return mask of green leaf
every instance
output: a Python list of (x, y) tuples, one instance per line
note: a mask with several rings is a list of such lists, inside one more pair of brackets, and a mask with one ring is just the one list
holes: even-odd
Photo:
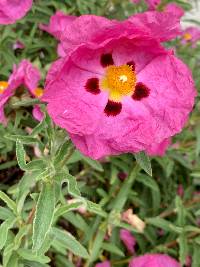
[(53, 227), (51, 232), (54, 238), (62, 244), (65, 248), (69, 250), (74, 254), (83, 258), (89, 258), (88, 252), (87, 251), (71, 234), (67, 232)]
[(12, 218), (10, 219), (8, 219), (1, 224), (0, 229), (0, 251), (3, 248), (7, 240), (8, 232), (9, 229), (12, 228), (16, 221), (16, 219)]
[(17, 207), (14, 201), (7, 196), (3, 191), (0, 191), (0, 199), (4, 201), (11, 210), (16, 214), (17, 214)]
[(137, 162), (144, 171), (151, 176), (152, 176), (152, 171), (150, 158), (145, 154), (146, 153), (142, 151), (142, 152), (135, 154), (135, 157)]
[(16, 236), (15, 235), (14, 244), (14, 249), (16, 250), (20, 247), (22, 240), (22, 239), (26, 234), (27, 236), (27, 234), (30, 229), (30, 225), (25, 225), (21, 227), (18, 232)]
[(87, 206), (87, 210), (91, 212), (99, 215), (103, 217), (107, 217), (107, 213), (103, 211), (100, 205), (90, 201), (86, 200)]
[(40, 263), (46, 263), (50, 262), (50, 258), (46, 256), (40, 255), (36, 255), (38, 254), (34, 253), (30, 250), (22, 248), (21, 248), (17, 250), (17, 252), (20, 256), (21, 257), (26, 260), (39, 262)]
[(33, 224), (33, 245), (32, 249), (36, 251), (38, 251), (41, 247), (46, 237), (46, 236), (50, 229), (53, 220), (55, 204), (55, 194), (54, 185), (50, 183), (44, 183), (44, 184), (37, 203), (35, 216)]
[(13, 219), (15, 218), (15, 215), (12, 213), (13, 212), (8, 209), (4, 207), (1, 207), (0, 210), (0, 220)]
[(182, 233), (179, 237), (178, 239), (179, 247), (179, 259), (182, 267), (185, 263), (185, 261), (188, 254), (187, 238), (188, 237), (184, 234), (186, 233)]
[(74, 202), (76, 203), (67, 204), (62, 206), (57, 209), (54, 215), (54, 218), (57, 219), (59, 217), (72, 210), (75, 210), (81, 207), (82, 205), (83, 207), (83, 203), (81, 202)]
[(169, 232), (174, 232), (179, 234), (182, 233), (183, 230), (184, 229), (175, 225), (171, 222), (166, 220), (159, 217), (155, 217), (153, 218), (148, 218), (146, 219), (146, 223), (150, 224)]
[(140, 169), (140, 168), (137, 164), (136, 167), (135, 165), (129, 175), (123, 183), (118, 194), (115, 198), (113, 202), (113, 207), (112, 207), (114, 210), (121, 211), (123, 208), (129, 196), (129, 193), (136, 178)]
[(91, 251), (90, 255), (91, 254), (89, 259), (90, 263), (94, 262), (98, 257), (100, 252), (101, 247), (102, 247), (106, 232), (107, 227), (107, 223), (105, 222), (103, 222), (100, 226), (97, 233), (93, 243), (92, 246)]
[(103, 242), (102, 247), (103, 249), (109, 252), (117, 255), (121, 257), (125, 257), (125, 256), (122, 250), (121, 250), (115, 245), (111, 243)]
[(23, 170), (26, 170), (26, 159), (25, 161), (26, 154), (23, 146), (21, 141), (17, 140), (16, 143), (16, 155), (19, 167)]
[(68, 184), (68, 190), (69, 194), (75, 197), (79, 197), (81, 196), (76, 180), (76, 178), (68, 173), (66, 173), (66, 180)]
[(9, 135), (8, 133), (5, 137), (10, 140), (14, 141), (19, 140), (21, 143), (26, 144), (34, 144), (38, 142), (39, 141), (35, 138), (30, 136), (14, 135)]

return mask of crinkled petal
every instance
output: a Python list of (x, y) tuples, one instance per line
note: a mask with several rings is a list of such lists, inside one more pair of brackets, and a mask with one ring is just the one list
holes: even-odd
[(151, 11), (147, 12), (135, 15), (129, 18), (129, 21), (133, 23), (135, 26), (142, 27), (146, 28), (149, 32), (154, 38), (158, 38), (161, 41), (168, 41), (175, 38), (181, 33), (180, 24), (180, 18), (176, 16), (171, 16), (173, 15), (169, 12), (164, 12)]
[(63, 46), (66, 52), (67, 53), (71, 51), (74, 48), (84, 43), (89, 42), (97, 36), (104, 29), (106, 29), (114, 25), (118, 24), (118, 22), (103, 17), (92, 15), (83, 15), (79, 17), (78, 17), (71, 23), (66, 27), (64, 32), (62, 36), (62, 40)]
[(71, 15), (67, 15), (61, 11), (58, 11), (54, 14), (56, 15), (51, 16), (49, 25), (40, 24), (40, 29), (44, 30), (53, 35), (56, 39), (60, 40), (62, 35), (63, 35), (65, 28), (70, 26), (69, 25), (76, 19), (76, 17)]
[(164, 156), (165, 153), (171, 142), (171, 139), (170, 138), (166, 138), (165, 140), (160, 143), (155, 143), (151, 144), (148, 148), (147, 146), (147, 153), (151, 156)]
[(193, 107), (194, 103), (194, 99), (196, 95), (196, 91), (194, 87), (194, 83), (192, 79), (191, 73), (187, 66), (174, 56), (170, 54), (166, 56), (160, 56), (156, 58), (143, 69), (138, 75), (138, 81), (143, 82), (151, 91), (150, 96), (143, 101), (145, 106), (149, 111), (154, 119), (156, 124), (156, 134), (154, 137), (154, 143), (160, 143), (165, 139), (181, 131), (184, 126)]
[(147, 255), (137, 257), (132, 260), (129, 264), (129, 267), (180, 267), (180, 265), (176, 260), (169, 256), (164, 254), (145, 254)]
[(1, 0), (0, 3), (0, 24), (11, 24), (16, 22), (16, 20), (20, 19), (25, 16), (29, 9), (31, 8), (32, 4), (32, 0)]
[(185, 13), (183, 8), (178, 5), (175, 3), (171, 3), (167, 4), (164, 10), (166, 12), (170, 12), (168, 13), (174, 14), (172, 15), (178, 17), (176, 18), (181, 18), (184, 14)]

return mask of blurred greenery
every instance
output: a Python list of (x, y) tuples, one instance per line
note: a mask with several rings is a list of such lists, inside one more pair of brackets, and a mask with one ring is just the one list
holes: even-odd
[[(85, 157), (74, 148), (64, 130), (55, 126), (47, 114), (42, 122), (38, 123), (32, 117), (32, 107), (31, 98), (26, 105), (16, 99), (17, 105), (9, 104), (10, 114), (9, 122), (6, 128), (0, 124), (0, 197), (1, 201), (0, 218), (0, 243), (1, 255), (0, 266), (7, 267), (42, 267), (53, 266), (57, 267), (94, 266), (96, 262), (110, 260), (113, 266), (125, 267), (133, 256), (126, 250), (119, 237), (119, 229), (124, 228), (130, 230), (137, 240), (136, 254), (140, 255), (148, 252), (158, 252), (167, 253), (176, 258), (184, 265), (186, 256), (192, 256), (192, 267), (200, 266), (199, 256), (200, 246), (200, 231), (199, 227), (200, 215), (200, 104), (198, 95), (196, 99), (196, 104), (189, 120), (184, 130), (173, 139), (172, 145), (164, 157), (157, 157), (150, 159), (142, 154), (136, 156), (129, 154), (114, 157), (110, 157), (98, 162)], [(0, 27), (0, 80), (7, 80), (11, 72), (13, 65), (18, 63), (24, 58), (28, 59), (41, 70), (42, 75), (41, 86), (44, 86), (45, 77), (50, 65), (57, 57), (57, 41), (47, 33), (39, 29), (39, 23), (48, 23), (50, 16), (54, 14), (56, 10), (61, 10), (69, 14), (77, 15), (86, 14), (95, 14), (117, 19), (124, 19), (133, 14), (147, 10), (144, 1), (137, 5), (128, 0), (35, 0), (32, 9), (27, 16), (15, 24)], [(200, 43), (193, 49), (190, 44), (183, 45), (178, 37), (175, 41), (168, 43), (167, 47), (174, 49), (176, 54), (189, 66), (192, 71), (198, 91), (200, 90)], [(128, 209), (133, 209), (134, 213), (147, 224), (142, 234), (134, 227), (120, 220), (121, 214)], [(176, 2), (188, 12), (196, 2), (183, 0), (171, 1), (164, 0), (163, 4), (170, 2)], [(26, 46), (22, 49), (12, 49), (17, 40)], [(193, 21), (198, 25), (200, 21)]]

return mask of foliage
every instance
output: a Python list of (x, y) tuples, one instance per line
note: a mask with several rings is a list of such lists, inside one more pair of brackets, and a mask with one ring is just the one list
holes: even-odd
[[(1, 201), (0, 216), (0, 246), (2, 259), (1, 266), (6, 267), (43, 267), (52, 266), (61, 267), (86, 266), (94, 266), (96, 262), (110, 259), (113, 266), (127, 266), (132, 256), (128, 253), (119, 238), (119, 229), (124, 228), (130, 230), (136, 238), (138, 246), (136, 253), (141, 254), (148, 252), (160, 252), (167, 253), (180, 260), (181, 264), (185, 263), (186, 256), (190, 255), (193, 259), (192, 267), (199, 267), (198, 252), (200, 248), (200, 231), (199, 227), (200, 209), (200, 198), (199, 193), (200, 179), (200, 132), (199, 97), (197, 97), (195, 107), (190, 119), (183, 132), (174, 138), (173, 143), (168, 152), (163, 158), (157, 157), (150, 159), (143, 153), (134, 156), (129, 154), (108, 158), (98, 162), (85, 157), (78, 152), (71, 143), (65, 131), (55, 126), (47, 114), (42, 122), (38, 123), (33, 118), (31, 113), (33, 100), (25, 95), (20, 100), (16, 95), (9, 103), (8, 109), (12, 110), (10, 119), (7, 127), (0, 126), (0, 168), (1, 172), (0, 197)], [(52, 61), (56, 59), (56, 48), (57, 44), (54, 38), (39, 29), (39, 23), (48, 23), (50, 16), (57, 10), (62, 10), (69, 14), (78, 15), (88, 13), (114, 18), (123, 19), (131, 14), (145, 10), (145, 3), (135, 6), (128, 0), (36, 0), (31, 11), (26, 17), (13, 25), (0, 27), (0, 80), (7, 80), (13, 65), (25, 58), (29, 59), (41, 70), (43, 77), (41, 83), (43, 87), (46, 73)], [(182, 45), (178, 39), (167, 45), (176, 48), (177, 53), (190, 67), (195, 78), (197, 89), (200, 90), (199, 66), (200, 62), (200, 45), (193, 49), (188, 45)], [(136, 215), (146, 223), (145, 231), (141, 234), (136, 228), (120, 220), (122, 212), (131, 207)], [(25, 45), (25, 49), (12, 49), (15, 41), (20, 41)], [(188, 11), (192, 5), (183, 0), (176, 0)], [(179, 185), (183, 186), (184, 194), (178, 196), (177, 192)], [(124, 175), (128, 175), (124, 180), (120, 177)]]

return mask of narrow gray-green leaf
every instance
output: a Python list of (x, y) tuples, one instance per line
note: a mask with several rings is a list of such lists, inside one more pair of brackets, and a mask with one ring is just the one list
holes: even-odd
[(0, 191), (0, 199), (4, 201), (11, 210), (16, 214), (17, 214), (17, 207), (14, 201), (7, 195), (2, 191)]
[(62, 244), (65, 248), (69, 250), (74, 254), (83, 258), (88, 258), (89, 256), (87, 250), (76, 240), (74, 236), (67, 232), (56, 228), (52, 228), (52, 232), (51, 232), (54, 238)]
[(9, 229), (12, 228), (16, 220), (17, 219), (12, 218), (10, 219), (8, 219), (1, 224), (0, 229), (0, 251), (3, 248), (7, 240), (8, 232)]
[(31, 250), (21, 248), (17, 250), (17, 252), (23, 259), (31, 261), (35, 261), (41, 263), (48, 263), (50, 260), (50, 258), (46, 256), (40, 255), (38, 255), (32, 252)]
[(152, 171), (150, 158), (144, 153), (146, 152), (141, 151), (143, 152), (140, 152), (136, 154), (135, 155), (136, 160), (137, 162), (144, 171), (151, 176), (152, 176)]
[(37, 203), (35, 216), (33, 224), (33, 245), (32, 249), (38, 251), (41, 247), (51, 226), (53, 220), (55, 204), (55, 196), (54, 185), (50, 183), (44, 183), (44, 184)]

